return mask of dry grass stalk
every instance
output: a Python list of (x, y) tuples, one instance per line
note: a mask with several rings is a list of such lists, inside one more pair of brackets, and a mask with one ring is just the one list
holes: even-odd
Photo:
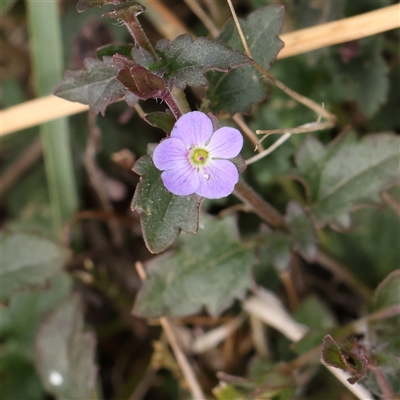
[[(278, 55), (278, 59), (287, 57), (340, 43), (358, 39), (400, 27), (400, 3), (357, 16), (281, 35), (281, 39), (285, 42), (285, 46)], [(0, 114), (1, 126), (0, 134), (4, 135), (61, 117), (72, 115), (87, 110), (87, 106), (77, 103), (73, 103), (51, 95), (45, 97), (26, 102), (7, 109)], [(171, 26), (177, 22), (158, 2), (148, 2), (147, 7), (153, 23), (157, 26)], [(172, 39), (178, 34), (185, 33), (186, 29), (180, 21), (178, 25), (174, 30), (166, 29), (163, 33), (167, 38)], [(161, 17), (163, 22), (158, 22)]]

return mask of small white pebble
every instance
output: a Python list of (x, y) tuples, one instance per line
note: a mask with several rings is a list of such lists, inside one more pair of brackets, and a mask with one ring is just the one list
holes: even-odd
[(58, 386), (62, 385), (64, 380), (62, 375), (58, 372), (56, 371), (52, 371), (49, 375), (49, 382), (54, 386)]

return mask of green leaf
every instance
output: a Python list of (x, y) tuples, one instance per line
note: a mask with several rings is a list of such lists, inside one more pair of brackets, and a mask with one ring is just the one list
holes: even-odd
[[(67, 222), (71, 220), (74, 214), (79, 208), (79, 202), (74, 167), (73, 157), (70, 144), (70, 134), (67, 118), (60, 118), (46, 123), (40, 126), (41, 139), (43, 150), (48, 188), (50, 196), (53, 221), (53, 233), (58, 234)], [(32, 71), (32, 83), (35, 88), (36, 97), (46, 96), (51, 93), (61, 78), (64, 67), (63, 39), (61, 32), (61, 20), (57, 4), (53, 2), (30, 1), (25, 3), (27, 14), (28, 27), (30, 39), (30, 48)]]
[(262, 245), (260, 249), (262, 253), (265, 253), (265, 257), (271, 264), (276, 270), (279, 273), (283, 272), (288, 269), (291, 256), (291, 238), (287, 235), (278, 231), (273, 233), (268, 233), (264, 236)]
[(179, 36), (170, 42), (166, 39), (159, 41), (156, 47), (156, 51), (161, 58), (161, 66), (158, 62), (158, 70), (163, 73), (163, 77), (182, 90), (187, 86), (205, 86), (209, 83), (204, 75), (208, 70), (215, 70), (225, 72), (238, 67), (254, 63), (254, 61), (241, 52), (234, 50), (223, 44), (204, 37), (194, 39), (190, 34), (184, 34)]
[(2, 344), (2, 350), (0, 354), (1, 393), (3, 399), (20, 399), (35, 400), (43, 398), (43, 389), (33, 364), (35, 351), (35, 336), (43, 317), (64, 299), (68, 296), (71, 290), (71, 280), (65, 273), (59, 273), (49, 281), (47, 289), (42, 291), (18, 293), (11, 297), (7, 308), (3, 309), (0, 321), (0, 328)]
[(353, 384), (355, 383), (366, 375), (368, 368), (368, 360), (364, 357), (353, 352), (344, 350), (330, 335), (326, 335), (323, 341), (322, 350), (321, 354), (323, 363), (328, 366), (335, 367), (354, 375), (353, 377), (348, 379), (349, 383)]
[[(210, 86), (206, 94), (206, 99), (203, 106), (208, 107), (215, 113), (225, 109), (232, 115), (237, 112), (248, 113), (252, 104), (263, 101), (266, 97), (267, 93), (265, 81), (260, 72), (254, 66), (247, 66), (229, 72), (225, 74), (215, 72), (207, 75), (210, 82)], [(253, 59), (267, 71), (283, 46), (283, 42), (278, 37), (282, 25), (284, 10), (282, 6), (269, 6), (259, 9), (252, 13), (244, 20), (240, 19), (240, 24), (243, 30)], [(216, 40), (232, 48), (240, 51), (244, 50), (234, 22), (230, 19)]]
[[(246, 378), (229, 375), (221, 372), (217, 374), (221, 381), (219, 385), (213, 392), (219, 399), (226, 400), (241, 399), (252, 400), (265, 399), (288, 400), (292, 398), (294, 386), (292, 378), (287, 374), (283, 373), (270, 362), (256, 359), (250, 367), (250, 377)], [(232, 397), (235, 392), (238, 393), (238, 397)], [(256, 361), (258, 365), (254, 365)]]
[(343, 17), (343, 10), (345, 3), (343, 2), (338, 3), (324, 2), (315, 2), (312, 0), (289, 0), (285, 2), (285, 8), (288, 15), (294, 26), (295, 31), (296, 30), (325, 23), (333, 20), (337, 20)]
[(137, 296), (134, 308), (135, 314), (148, 317), (170, 316), (175, 317), (193, 314), (205, 307), (211, 315), (218, 315), (230, 305), (236, 297), (242, 296), (244, 292), (251, 284), (250, 272), (254, 261), (252, 245), (240, 243), (236, 231), (236, 224), (234, 218), (227, 218), (220, 220), (202, 215), (202, 227), (196, 236), (183, 235), (178, 242), (179, 247), (176, 251), (167, 253), (154, 259), (147, 264), (148, 279), (144, 283)]
[(306, 184), (306, 189), (308, 197), (312, 201), (317, 199), (319, 185), (321, 178), (322, 169), (321, 167), (327, 154), (327, 152), (323, 144), (316, 138), (310, 135), (304, 141), (298, 149), (295, 155), (295, 160), (298, 168), (299, 174), (304, 180)]
[(111, 57), (115, 55), (115, 54), (119, 54), (127, 57), (131, 57), (132, 53), (132, 45), (123, 45), (113, 44), (109, 44), (107, 45), (101, 46), (101, 47), (97, 49), (96, 53), (97, 57), (99, 60), (103, 60), (104, 57)]
[(139, 212), (141, 215), (141, 223), (144, 239), (147, 247), (153, 253), (159, 253), (163, 251), (171, 245), (179, 235), (182, 230), (188, 233), (196, 234), (198, 228), (199, 210), (199, 202), (192, 196), (178, 196), (173, 194), (166, 189), (161, 179), (161, 172), (154, 165), (150, 156), (147, 155), (140, 158), (134, 165), (134, 172), (142, 176), (141, 180), (136, 189), (132, 203), (132, 210)]
[(0, 15), (6, 14), (14, 5), (17, 1), (18, 0), (2, 0), (0, 3)]
[(337, 324), (335, 317), (329, 307), (318, 297), (311, 295), (304, 300), (296, 310), (293, 316), (299, 322), (311, 329), (298, 341), (294, 344), (293, 348), (297, 354), (302, 354), (320, 345), (322, 340), (328, 333), (332, 333), (340, 329), (333, 329)]
[(43, 321), (36, 338), (36, 366), (46, 390), (58, 399), (91, 399), (93, 394), (97, 369), (94, 362), (95, 352), (95, 338), (92, 332), (84, 332), (83, 325), (83, 311), (78, 297), (74, 296), (69, 298), (59, 306)]
[(386, 277), (379, 285), (375, 292), (374, 297), (374, 310), (380, 310), (396, 305), (400, 305), (400, 270), (395, 270)]
[(307, 261), (312, 262), (316, 256), (317, 250), (317, 240), (318, 242), (316, 231), (313, 222), (298, 203), (294, 201), (289, 201), (287, 208), (287, 213), (285, 219), (291, 232), (291, 236), (294, 250), (298, 251)]
[(220, 382), (220, 384), (215, 388), (212, 391), (217, 400), (245, 400), (246, 396), (245, 395), (240, 393), (234, 386), (227, 384), (224, 382)]
[(363, 39), (351, 45), (355, 48), (351, 50), (352, 56), (349, 60), (345, 60), (343, 55), (346, 51), (345, 44), (330, 58), (325, 57), (325, 61), (328, 69), (331, 82), (332, 89), (340, 91), (345, 97), (342, 101), (351, 100), (357, 102), (362, 112), (367, 116), (371, 116), (377, 112), (380, 107), (387, 99), (389, 84), (388, 69), (384, 58), (383, 37), (377, 36)]
[(171, 132), (176, 122), (176, 120), (171, 112), (170, 112), (168, 108), (166, 112), (154, 112), (150, 113), (145, 116), (144, 120), (152, 126), (159, 128), (163, 130), (169, 135)]
[(21, 232), (8, 232), (3, 234), (1, 248), (2, 260), (0, 270), (0, 278), (2, 282), (2, 289), (0, 292), (0, 298), (3, 299), (9, 298), (13, 293), (27, 289), (38, 287), (43, 287), (47, 284), (49, 279), (61, 270), (69, 255), (68, 250), (59, 244), (37, 235)]
[(0, 355), (1, 392), (2, 399), (15, 399), (34, 400), (45, 399), (45, 393), (38, 376), (33, 365), (24, 358), (14, 347), (6, 346)]
[[(297, 154), (296, 159), (300, 176), (308, 183), (311, 195), (311, 210), (321, 226), (327, 223), (331, 223), (349, 212), (358, 204), (369, 201), (379, 202), (379, 192), (393, 184), (399, 177), (400, 137), (387, 133), (369, 135), (358, 141), (346, 139), (340, 143), (330, 148), (323, 149), (315, 143), (316, 139), (307, 138)], [(317, 149), (314, 155), (312, 149)], [(308, 154), (311, 158), (306, 160)]]
[(89, 58), (85, 59), (85, 69), (77, 71), (66, 71), (62, 80), (54, 92), (55, 95), (70, 101), (78, 102), (89, 105), (95, 113), (101, 112), (103, 116), (108, 105), (122, 98), (125, 94), (125, 90), (122, 84), (116, 80), (118, 69), (114, 64), (112, 58), (105, 57), (103, 61), (93, 58)]

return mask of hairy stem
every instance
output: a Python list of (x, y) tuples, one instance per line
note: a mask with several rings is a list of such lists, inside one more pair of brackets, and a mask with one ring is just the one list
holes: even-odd
[(170, 91), (166, 90), (163, 93), (162, 100), (167, 104), (171, 111), (174, 115), (176, 119), (177, 120), (184, 114), (176, 101), (176, 97), (173, 96)]
[(155, 51), (143, 29), (137, 17), (141, 13), (146, 9), (137, 3), (136, 3), (126, 8), (116, 9), (103, 15), (122, 21), (124, 23), (132, 37), (138, 46), (144, 49), (153, 55), (154, 59), (157, 59), (158, 57)]
[(394, 391), (391, 386), (386, 375), (384, 373), (380, 368), (376, 366), (370, 365), (369, 367), (374, 373), (377, 380), (379, 386), (382, 392), (382, 398), (385, 400), (399, 400), (400, 398)]

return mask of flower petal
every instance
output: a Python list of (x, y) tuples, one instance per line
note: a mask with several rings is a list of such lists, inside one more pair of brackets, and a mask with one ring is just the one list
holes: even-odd
[(210, 151), (211, 157), (223, 158), (226, 159), (233, 158), (237, 156), (241, 150), (243, 146), (243, 138), (241, 133), (237, 129), (229, 127), (222, 127), (214, 132), (212, 136), (209, 144), (206, 148)]
[(185, 166), (190, 165), (188, 158), (188, 151), (185, 146), (185, 145), (180, 139), (172, 138), (167, 138), (162, 141), (155, 149), (153, 155), (153, 161), (157, 169), (162, 170), (172, 169), (177, 168), (181, 168)]
[(188, 148), (191, 146), (205, 146), (206, 143), (210, 138), (213, 133), (213, 125), (211, 119), (205, 114), (201, 112), (197, 111), (193, 111), (185, 114), (176, 122), (172, 130), (171, 135), (172, 138), (177, 138), (183, 141), (186, 147)]
[(212, 160), (209, 166), (205, 168), (198, 174), (199, 178), (199, 188), (195, 191), (199, 195), (211, 199), (215, 199), (225, 197), (232, 193), (235, 185), (238, 182), (239, 176), (238, 170), (233, 163), (227, 160)]
[(190, 195), (196, 192), (199, 186), (199, 179), (198, 174), (195, 168), (189, 164), (181, 168), (175, 169), (170, 169), (165, 171), (161, 174), (161, 178), (163, 182), (165, 187), (171, 192), (176, 195), (185, 196)]

